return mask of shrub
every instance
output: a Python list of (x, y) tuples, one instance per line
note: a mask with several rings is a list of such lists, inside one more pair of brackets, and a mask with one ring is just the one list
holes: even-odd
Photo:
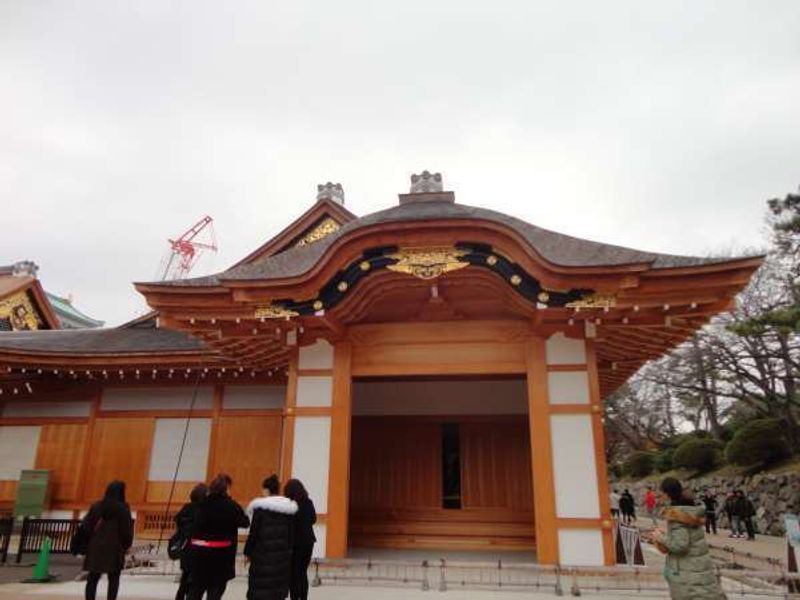
[(673, 467), (703, 472), (711, 470), (719, 461), (720, 447), (716, 441), (709, 439), (701, 438), (687, 439), (674, 451), (673, 458)]
[(636, 478), (644, 477), (648, 475), (653, 471), (654, 465), (654, 455), (650, 452), (638, 451), (632, 453), (623, 464), (623, 469), (626, 475)]
[(783, 425), (779, 419), (769, 418), (753, 420), (741, 427), (727, 446), (726, 451), (726, 456), (729, 462), (740, 465), (751, 465), (759, 463), (767, 464), (786, 458), (791, 454), (790, 447), (784, 433)]
[(673, 464), (674, 448), (667, 448), (657, 453), (654, 460), (655, 469), (660, 473), (664, 473), (673, 469)]

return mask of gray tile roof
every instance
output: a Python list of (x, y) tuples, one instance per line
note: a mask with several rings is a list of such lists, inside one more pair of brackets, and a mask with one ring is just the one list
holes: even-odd
[(182, 332), (166, 329), (114, 328), (110, 329), (60, 330), (13, 332), (0, 332), (0, 351), (34, 352), (109, 355), (144, 353), (195, 352), (208, 351), (208, 347), (201, 341)]
[(690, 266), (730, 261), (729, 258), (707, 258), (653, 253), (586, 240), (562, 234), (538, 227), (511, 216), (487, 209), (443, 201), (439, 202), (412, 202), (367, 215), (345, 224), (337, 231), (313, 244), (291, 248), (281, 253), (237, 266), (215, 275), (160, 283), (175, 286), (211, 286), (218, 285), (225, 280), (247, 280), (289, 278), (301, 275), (311, 269), (337, 240), (356, 230), (383, 223), (410, 222), (423, 222), (435, 220), (489, 221), (509, 227), (521, 235), (546, 260), (556, 265), (567, 267), (619, 266), (645, 263), (656, 269)]

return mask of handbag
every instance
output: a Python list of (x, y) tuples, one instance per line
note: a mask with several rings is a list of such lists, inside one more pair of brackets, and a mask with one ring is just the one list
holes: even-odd
[(168, 557), (172, 560), (177, 560), (183, 557), (189, 542), (189, 539), (179, 528), (170, 538), (167, 545), (167, 551)]
[(87, 554), (90, 538), (90, 533), (83, 523), (81, 523), (76, 530), (70, 541), (70, 546), (69, 550), (71, 554), (75, 556)]

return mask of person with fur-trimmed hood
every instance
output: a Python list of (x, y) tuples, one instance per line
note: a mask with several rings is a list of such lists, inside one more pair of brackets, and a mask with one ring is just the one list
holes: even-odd
[(264, 496), (254, 499), (246, 509), (251, 518), (251, 528), (243, 551), (250, 563), (249, 570), (247, 600), (284, 600), (289, 593), (293, 544), (293, 518), (299, 509), (297, 503), (285, 497), (279, 495), (279, 481), (276, 475), (270, 475), (262, 484)]
[(705, 538), (704, 526), (705, 522), (705, 506), (696, 504), (692, 499), (685, 495), (679, 480), (667, 476), (661, 483), (661, 491), (668, 497), (670, 504), (663, 516), (666, 523), (666, 531), (656, 528), (651, 539), (660, 552), (666, 554), (664, 573), (673, 600), (724, 600), (726, 597), (719, 584)]

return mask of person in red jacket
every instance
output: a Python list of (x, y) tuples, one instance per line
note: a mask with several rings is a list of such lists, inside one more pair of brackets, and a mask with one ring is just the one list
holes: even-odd
[(646, 493), (645, 500), (645, 505), (647, 513), (652, 520), (654, 527), (658, 525), (655, 509), (657, 500), (655, 492), (652, 488), (648, 488)]

